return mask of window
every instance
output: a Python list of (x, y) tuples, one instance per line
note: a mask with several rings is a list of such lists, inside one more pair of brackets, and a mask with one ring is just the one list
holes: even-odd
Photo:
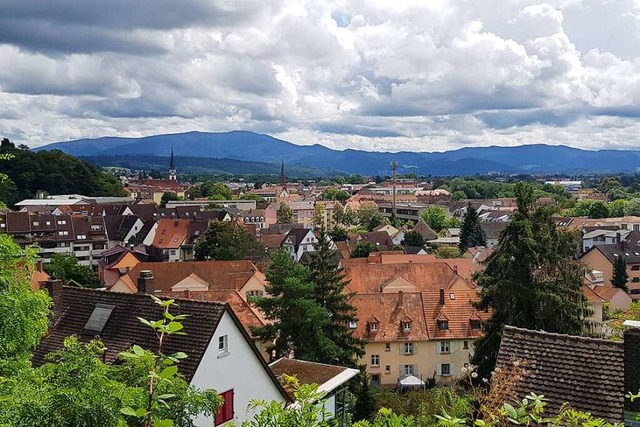
[(356, 329), (357, 327), (357, 322), (353, 320), (352, 320), (350, 321), (349, 322), (349, 329)]
[(391, 351), (391, 343), (386, 343), (385, 346), (385, 351)]
[(631, 268), (632, 271), (636, 271), (640, 270), (640, 265), (632, 265)]
[(413, 355), (414, 353), (414, 343), (404, 343), (404, 354), (407, 355)]
[(638, 277), (633, 277), (631, 281), (634, 283), (636, 283), (640, 282), (640, 278)]
[(385, 365), (385, 374), (390, 374), (391, 372), (391, 365)]
[(447, 341), (441, 341), (439, 344), (440, 353), (443, 354), (449, 354), (450, 352), (450, 343)]
[(469, 343), (466, 339), (464, 342), (463, 340), (463, 349), (469, 349)]
[(38, 221), (34, 221), (33, 224), (33, 226), (39, 226), (39, 222)]
[(60, 231), (58, 234), (61, 236), (66, 236), (68, 235), (68, 231)]
[(59, 220), (58, 223), (60, 225), (66, 225), (66, 220)]
[(379, 386), (381, 382), (380, 374), (372, 374), (371, 377), (371, 384), (375, 386)]
[(448, 321), (446, 320), (441, 320), (437, 321), (438, 330), (448, 330)]
[(219, 395), (223, 400), (223, 404), (219, 408), (214, 420), (214, 427), (222, 424), (233, 419), (234, 417), (234, 393), (233, 389), (232, 389)]
[(402, 373), (405, 375), (414, 375), (415, 373), (414, 365), (403, 365), (402, 368)]
[(411, 330), (411, 322), (402, 322), (402, 328), (403, 332), (410, 332)]
[(441, 375), (443, 376), (447, 376), (451, 375), (451, 365), (447, 363), (443, 364), (441, 364)]
[(476, 330), (480, 329), (481, 325), (481, 324), (480, 320), (476, 319), (471, 319), (470, 322), (470, 326), (472, 330)]
[(218, 338), (218, 348), (220, 355), (224, 355), (228, 354), (228, 337), (227, 335), (223, 335)]
[(374, 367), (378, 367), (380, 364), (380, 356), (378, 355), (371, 355), (371, 366)]
[(260, 290), (250, 290), (246, 292), (247, 297), (263, 297), (264, 295), (264, 291)]
[(370, 322), (369, 325), (369, 331), (372, 332), (377, 332), (378, 328), (378, 323), (374, 322)]
[(50, 221), (46, 221), (46, 225), (48, 226), (52, 224), (51, 223)]

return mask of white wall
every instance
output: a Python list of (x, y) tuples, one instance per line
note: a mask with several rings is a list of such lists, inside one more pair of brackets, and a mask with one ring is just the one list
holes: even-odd
[[(191, 384), (201, 389), (213, 388), (219, 393), (234, 389), (234, 405), (235, 421), (240, 423), (253, 417), (251, 413), (247, 414), (247, 407), (251, 399), (286, 401), (251, 348), (253, 344), (246, 341), (229, 314), (225, 312), (215, 333), (195, 374)], [(227, 356), (219, 357), (218, 348), (218, 338), (224, 334), (228, 335), (228, 352)], [(198, 417), (194, 422), (199, 427), (213, 427), (213, 418)]]

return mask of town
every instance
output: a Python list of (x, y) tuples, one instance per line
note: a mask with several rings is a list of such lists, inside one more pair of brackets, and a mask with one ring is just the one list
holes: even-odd
[[(538, 395), (551, 416), (566, 417), (565, 405), (611, 423), (631, 422), (639, 406), (632, 398), (640, 388), (640, 198), (611, 200), (611, 193), (626, 191), (618, 181), (611, 191), (585, 186), (586, 181), (537, 178), (530, 183), (455, 179), (437, 180), (397, 174), (394, 162), (381, 182), (302, 182), (289, 179), (284, 161), (274, 182), (258, 186), (244, 182), (182, 182), (173, 150), (163, 178), (148, 178), (142, 170), (119, 175), (123, 195), (50, 194), (42, 190), (0, 211), (2, 275), (15, 299), (25, 292), (38, 294), (45, 324), (24, 326), (14, 332), (29, 333), (33, 342), (20, 344), (37, 371), (56, 361), (60, 370), (72, 354), (95, 358), (95, 363), (118, 366), (149, 353), (159, 361), (146, 366), (162, 387), (164, 365), (179, 367), (175, 374), (191, 393), (215, 389), (217, 396), (202, 395), (200, 405), (179, 404), (152, 392), (148, 397), (178, 411), (124, 407), (124, 417), (181, 416), (198, 426), (249, 422), (261, 413), (253, 401), (274, 401), (282, 413), (306, 402), (330, 425), (383, 425), (385, 414), (375, 412), (390, 405), (395, 417), (424, 417), (431, 426), (472, 416), (472, 401), (486, 399), (521, 402)], [(440, 405), (430, 412), (400, 403), (408, 398)], [(9, 411), (9, 426), (21, 419), (26, 400), (16, 398), (15, 412)], [(467, 197), (492, 186), (512, 197)], [(3, 162), (21, 154), (12, 142), (4, 139)], [(16, 350), (8, 349), (2, 369), (14, 368)], [(483, 398), (471, 391), (495, 382)], [(0, 335), (11, 342), (11, 321)], [(174, 396), (174, 385), (163, 385), (163, 395)], [(172, 360), (171, 352), (188, 356), (184, 361)], [(65, 378), (47, 377), (53, 388)], [(16, 393), (26, 386), (16, 379)], [(612, 187), (613, 177), (600, 180)], [(99, 402), (87, 410), (101, 410)]]

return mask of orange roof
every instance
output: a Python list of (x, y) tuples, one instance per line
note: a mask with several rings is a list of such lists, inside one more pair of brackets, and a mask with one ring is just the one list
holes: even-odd
[(610, 301), (620, 292), (625, 292), (621, 289), (616, 287), (610, 286), (595, 286), (592, 290), (599, 296), (605, 300)]
[[(351, 281), (348, 287), (350, 291), (363, 294), (380, 292), (382, 287), (391, 279), (397, 276), (413, 285), (417, 292), (425, 290), (436, 290), (447, 287), (458, 278), (463, 278), (454, 271), (448, 263), (444, 262), (410, 263), (402, 263), (382, 264), (368, 263), (367, 259), (356, 258), (342, 261), (347, 277)], [(471, 284), (467, 283), (468, 288), (474, 288)]]
[(389, 251), (385, 252), (374, 252), (369, 255), (368, 262), (372, 263), (391, 264), (416, 263), (446, 263), (456, 272), (465, 279), (470, 280), (475, 270), (473, 259), (467, 258), (438, 258), (432, 254), (421, 255), (415, 254), (406, 254), (396, 251)]
[(186, 240), (188, 233), (189, 225), (191, 221), (187, 219), (167, 219), (159, 219), (154, 240), (153, 245), (162, 249), (178, 249)]
[(151, 270), (154, 278), (147, 284), (147, 292), (151, 294), (157, 291), (168, 292), (174, 286), (189, 276), (194, 274), (208, 284), (209, 291), (230, 290), (240, 290), (254, 274), (258, 274), (258, 278), (263, 280), (264, 276), (250, 260), (237, 260), (235, 261), (186, 261), (177, 263), (173, 262), (147, 262), (139, 263), (126, 274), (135, 283), (140, 274), (140, 270)]
[[(429, 334), (431, 339), (453, 339), (474, 338), (479, 337), (482, 333), (481, 329), (472, 329), (470, 322), (472, 319), (484, 321), (490, 318), (490, 313), (478, 310), (473, 307), (473, 303), (479, 301), (480, 295), (478, 289), (444, 289), (444, 305), (440, 305), (440, 290), (422, 291), (422, 297), (425, 317), (429, 328)], [(448, 323), (448, 329), (444, 330), (440, 330), (437, 325), (437, 320), (446, 320)]]
[(590, 303), (600, 303), (605, 302), (605, 299), (593, 290), (588, 286), (583, 284), (582, 289), (584, 295)]

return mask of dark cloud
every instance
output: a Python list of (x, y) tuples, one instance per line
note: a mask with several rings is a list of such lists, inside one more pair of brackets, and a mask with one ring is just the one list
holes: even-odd
[(482, 121), (487, 126), (494, 129), (503, 129), (533, 125), (541, 125), (559, 127), (564, 127), (575, 122), (585, 115), (572, 112), (555, 111), (548, 109), (536, 109), (525, 111), (499, 111), (478, 113), (473, 116)]
[(324, 123), (313, 127), (317, 130), (324, 133), (335, 134), (357, 135), (367, 137), (385, 138), (388, 137), (399, 137), (406, 136), (397, 131), (385, 129), (354, 125), (346, 124)]

